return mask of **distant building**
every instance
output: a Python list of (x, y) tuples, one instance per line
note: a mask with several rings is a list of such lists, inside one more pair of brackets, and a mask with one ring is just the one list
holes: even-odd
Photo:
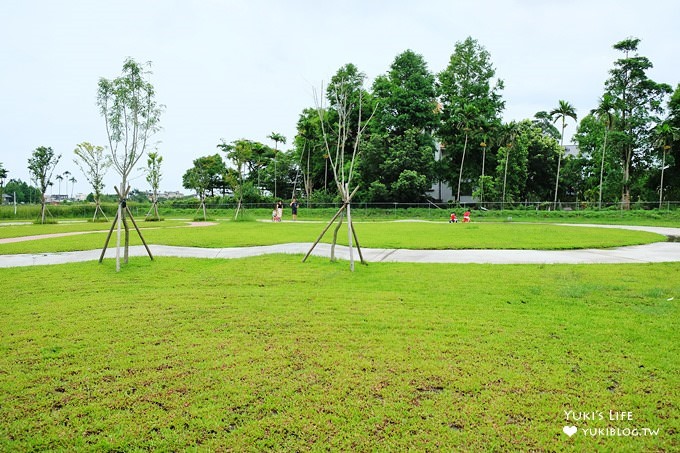
[(59, 203), (66, 201), (69, 199), (68, 195), (64, 194), (52, 194), (50, 195), (46, 195), (45, 200), (48, 203), (56, 204)]
[(571, 145), (564, 145), (565, 153), (565, 157), (568, 156), (577, 157), (579, 152), (578, 146), (573, 144)]
[[(161, 199), (171, 199), (184, 198), (185, 196), (182, 192), (176, 191), (164, 191), (158, 193), (158, 198)], [(151, 199), (153, 194), (153, 192), (148, 190), (146, 194), (150, 200)]]
[[(446, 202), (454, 199), (453, 189), (448, 183), (441, 181), (435, 181), (432, 188), (429, 192), (434, 199), (439, 200)], [(441, 161), (444, 150), (444, 146), (436, 142), (435, 161)]]
[(184, 198), (185, 196), (182, 192), (176, 191), (167, 191), (160, 193), (158, 197), (168, 199), (180, 198)]

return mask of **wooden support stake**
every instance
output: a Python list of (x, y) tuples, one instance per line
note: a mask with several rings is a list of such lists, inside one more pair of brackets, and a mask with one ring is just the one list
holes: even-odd
[(357, 236), (353, 226), (353, 224), (352, 223), (350, 227), (351, 227), (355, 242), (358, 252), (360, 258), (360, 262), (365, 265), (367, 265), (367, 263), (364, 259), (361, 250)]
[(346, 207), (346, 203), (343, 203), (342, 207), (338, 210), (331, 220), (330, 220), (317, 239), (311, 247), (301, 262), (305, 262), (308, 257), (319, 242), (333, 223), (336, 219)]
[(149, 247), (148, 246), (143, 237), (140, 230), (137, 225), (131, 212), (127, 206), (126, 205), (126, 209), (133, 224), (143, 244), (146, 249), (149, 256), (152, 261), (153, 257)]
[(104, 257), (114, 229), (117, 221), (118, 216), (118, 212), (116, 212), (116, 216), (115, 216), (108, 234), (101, 254), (99, 259), (99, 263), (102, 263)]

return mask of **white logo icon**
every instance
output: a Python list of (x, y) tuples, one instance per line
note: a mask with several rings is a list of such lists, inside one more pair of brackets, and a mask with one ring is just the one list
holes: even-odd
[(577, 427), (575, 426), (564, 426), (562, 431), (570, 437), (576, 433), (577, 431)]

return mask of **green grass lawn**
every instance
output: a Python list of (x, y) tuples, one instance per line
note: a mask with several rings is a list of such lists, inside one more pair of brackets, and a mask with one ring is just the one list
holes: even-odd
[[(355, 227), (361, 246), (379, 248), (436, 249), (551, 249), (602, 248), (649, 243), (666, 240), (664, 236), (646, 232), (585, 227), (573, 227), (550, 224), (493, 223), (450, 224), (443, 222), (383, 222), (356, 223)], [(216, 226), (188, 228), (184, 226), (188, 223), (175, 220), (153, 223), (143, 230), (145, 240), (150, 244), (177, 245), (199, 247), (228, 247), (262, 245), (296, 242), (313, 242), (319, 235), (326, 223), (286, 222), (282, 223), (262, 222), (239, 222), (221, 221)], [(0, 238), (5, 238), (53, 233), (98, 230), (96, 233), (39, 240), (27, 242), (0, 244), (0, 254), (57, 252), (103, 248), (107, 225), (95, 227), (91, 224), (78, 223), (65, 225), (29, 225), (0, 227)], [(343, 225), (338, 235), (338, 243), (347, 244), (347, 228)], [(140, 244), (137, 233), (131, 229), (131, 244)], [(332, 227), (324, 237), (324, 242), (330, 242), (332, 238)], [(110, 244), (115, 244), (115, 235)]]
[[(602, 265), (455, 265), (371, 263), (350, 274), (346, 265), (315, 257), (303, 264), (297, 256), (274, 255), (240, 260), (148, 259), (134, 258), (117, 274), (112, 260), (54, 266), (2, 269), (3, 293), (0, 316), (0, 451), (89, 450), (101, 451), (194, 450), (209, 451), (316, 450), (365, 451), (675, 451), (679, 449), (680, 264)], [(580, 428), (661, 429), (657, 436), (634, 437), (565, 435), (561, 428), (572, 425)], [(633, 421), (570, 421), (564, 411), (609, 414), (609, 410), (631, 412)]]

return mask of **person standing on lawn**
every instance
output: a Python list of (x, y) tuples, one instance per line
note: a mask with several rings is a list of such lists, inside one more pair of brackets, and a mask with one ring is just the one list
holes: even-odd
[(277, 213), (278, 221), (282, 221), (283, 207), (282, 199), (276, 202), (276, 209)]
[(296, 197), (293, 197), (293, 198), (290, 204), (292, 215), (293, 222), (294, 221), (296, 221), (297, 217), (297, 213), (299, 204)]

